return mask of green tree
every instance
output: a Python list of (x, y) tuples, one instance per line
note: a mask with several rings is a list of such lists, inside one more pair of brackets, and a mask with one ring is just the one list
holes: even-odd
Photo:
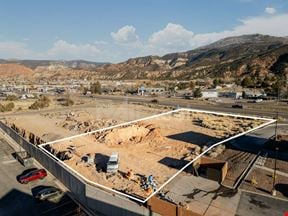
[(241, 85), (243, 87), (249, 87), (253, 86), (253, 82), (251, 78), (250, 77), (246, 77), (242, 80)]
[(98, 80), (97, 82), (92, 84), (90, 88), (91, 93), (101, 94), (102, 91), (100, 82)]
[(264, 80), (262, 81), (261, 86), (263, 88), (267, 88), (271, 86), (272, 82), (271, 83), (271, 78), (269, 76), (265, 76)]
[(202, 97), (202, 92), (200, 88), (196, 88), (193, 92), (193, 97), (198, 98)]
[(220, 80), (216, 78), (213, 80), (213, 86), (216, 87), (220, 84)]
[(29, 105), (29, 109), (39, 109), (47, 107), (49, 107), (50, 103), (50, 99), (46, 96), (42, 96), (30, 106)]

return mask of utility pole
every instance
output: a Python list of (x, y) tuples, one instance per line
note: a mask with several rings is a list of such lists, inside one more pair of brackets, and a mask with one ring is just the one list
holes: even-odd
[(277, 111), (275, 126), (275, 132), (274, 143), (275, 153), (274, 170), (273, 179), (273, 183), (272, 187), (273, 185), (272, 194), (274, 196), (276, 196), (275, 184), (276, 180), (276, 173), (277, 165), (278, 151), (279, 149), (277, 144), (278, 128), (278, 120), (279, 114)]
[(275, 143), (277, 141), (278, 131), (278, 124), (279, 112), (277, 112), (276, 115), (275, 129), (275, 136), (274, 134), (275, 138), (274, 136)]
[[(273, 186), (272, 195), (275, 196), (276, 196), (276, 191), (275, 187), (276, 179), (276, 174), (277, 164), (278, 152), (279, 148), (277, 146), (275, 149), (275, 158), (274, 167), (273, 182)], [(276, 141), (275, 142), (276, 144)]]

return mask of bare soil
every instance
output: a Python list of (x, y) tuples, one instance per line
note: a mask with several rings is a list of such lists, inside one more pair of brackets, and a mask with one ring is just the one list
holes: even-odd
[[(153, 191), (146, 191), (141, 188), (141, 182), (143, 178), (153, 174), (158, 186), (162, 185), (165, 182), (181, 168), (192, 159), (191, 154), (195, 153), (197, 146), (202, 152), (208, 146), (218, 141), (255, 127), (263, 122), (254, 120), (200, 113), (185, 112), (181, 111), (170, 115), (163, 116), (129, 125), (115, 128), (111, 130), (106, 130), (89, 135), (53, 144), (52, 147), (54, 154), (61, 152), (66, 152), (68, 155), (69, 160), (65, 160), (66, 164), (90, 180), (114, 189), (136, 196), (145, 198)], [(105, 172), (107, 162), (112, 152), (118, 152), (120, 159), (119, 170), (117, 174), (112, 176)], [(88, 154), (93, 155), (95, 164), (87, 166), (80, 163), (82, 157)], [(135, 175), (129, 180), (125, 177), (129, 171)], [(71, 147), (75, 147), (75, 152), (67, 153)]]

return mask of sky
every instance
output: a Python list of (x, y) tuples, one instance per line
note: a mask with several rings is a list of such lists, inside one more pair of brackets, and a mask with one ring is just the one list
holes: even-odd
[(187, 51), (210, 43), (226, 37), (257, 33), (278, 36), (288, 36), (288, 0), (180, 0), (71, 0), (0, 0), (0, 59), (44, 59), (67, 60), (81, 59), (99, 62), (120, 62), (134, 57), (150, 55), (162, 55), (173, 52)]

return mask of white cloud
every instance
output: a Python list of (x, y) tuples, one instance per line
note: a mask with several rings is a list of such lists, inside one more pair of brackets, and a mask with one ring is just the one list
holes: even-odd
[(132, 26), (128, 25), (125, 26), (121, 28), (116, 32), (111, 32), (111, 35), (113, 39), (114, 39), (116, 43), (123, 44), (132, 44), (139, 43), (139, 37), (136, 33), (136, 28)]
[(150, 37), (148, 41), (146, 52), (151, 54), (155, 54), (162, 55), (167, 53), (172, 52), (187, 50), (193, 49), (216, 41), (222, 39), (226, 37), (237, 36), (245, 34), (257, 34), (255, 33), (277, 36), (288, 36), (288, 28), (280, 28), (288, 25), (288, 13), (271, 16), (250, 17), (246, 19), (240, 20), (240, 24), (232, 29), (218, 32), (213, 32), (201, 34), (193, 34), (193, 32), (186, 29), (182, 26), (178, 24), (174, 24), (170, 23), (163, 29), (157, 32), (153, 33)]
[(24, 41), (20, 42), (10, 41), (0, 41), (0, 58), (43, 59), (84, 59), (96, 61), (111, 61), (116, 62), (125, 60), (129, 58), (145, 55), (163, 55), (168, 53), (189, 50), (217, 41), (226, 37), (237, 36), (245, 34), (266, 34), (276, 36), (288, 36), (288, 28), (284, 28), (288, 25), (288, 12), (281, 14), (275, 14), (271, 16), (263, 15), (265, 16), (252, 17), (241, 20), (234, 28), (216, 32), (210, 32), (199, 34), (195, 34), (190, 30), (179, 24), (168, 23), (164, 28), (154, 32), (148, 37), (146, 41), (140, 41), (139, 37), (136, 33), (135, 27), (126, 25), (115, 32), (112, 32), (111, 35), (116, 43), (109, 43), (101, 40), (90, 43), (77, 44), (65, 41), (64, 39), (57, 39), (55, 43), (49, 48), (40, 52), (29, 48)]
[(272, 15), (276, 13), (277, 11), (275, 8), (271, 7), (266, 7), (265, 10), (266, 13)]
[(186, 29), (181, 25), (178, 24), (168, 23), (166, 27), (163, 29), (159, 31), (152, 34), (149, 38), (148, 43), (151, 49), (158, 49), (165, 52), (166, 51), (175, 51), (183, 49), (187, 49), (187, 47), (191, 47), (190, 43), (193, 38), (194, 33), (193, 32)]
[(60, 59), (64, 57), (70, 59), (94, 59), (98, 57), (100, 52), (100, 51), (95, 45), (91, 44), (75, 44), (62, 40), (58, 40), (53, 44), (52, 48), (48, 49), (45, 53), (40, 54), (40, 56), (51, 58), (58, 58)]
[(12, 41), (7, 41), (1, 42), (0, 40), (0, 58), (20, 58), (24, 59), (26, 56), (30, 56), (34, 54), (34, 52), (29, 49), (25, 43)]

